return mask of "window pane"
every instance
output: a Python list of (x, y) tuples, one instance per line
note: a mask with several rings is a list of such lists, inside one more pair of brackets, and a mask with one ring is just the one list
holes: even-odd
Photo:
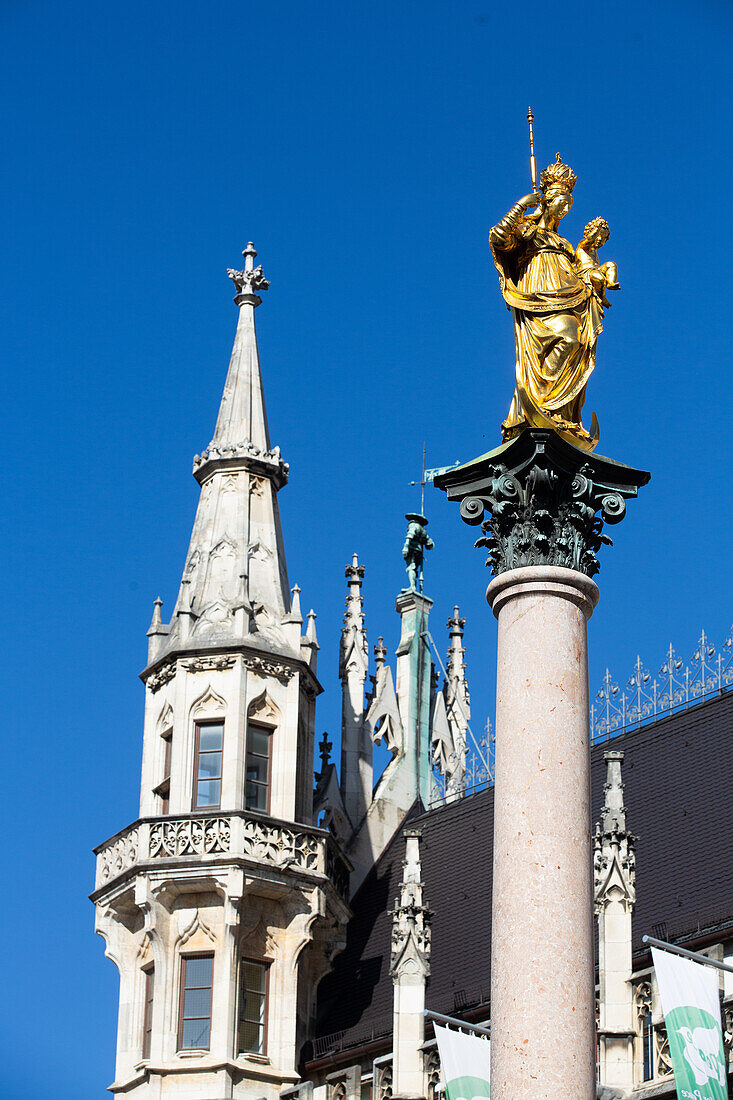
[(214, 806), (218, 806), (220, 801), (220, 781), (218, 780), (203, 780), (198, 782), (197, 787), (197, 807)]
[(246, 785), (246, 809), (255, 809), (265, 811), (267, 810), (267, 786), (255, 783), (250, 780), (248, 774), (248, 781)]
[(255, 757), (255, 759), (250, 755), (247, 761), (247, 778), (249, 781), (267, 783), (267, 762)]
[(267, 783), (267, 772), (269, 772), (269, 767), (270, 761), (265, 757), (254, 756), (251, 751), (247, 759), (247, 772), (250, 778), (262, 783)]
[(193, 987), (211, 987), (213, 957), (205, 957), (203, 958), (185, 958), (185, 986), (187, 990)]
[(220, 751), (222, 746), (223, 729), (223, 725), (199, 726), (199, 752), (212, 751)]
[(184, 1002), (183, 1011), (184, 1019), (208, 1017), (210, 1014), (211, 996), (211, 992), (210, 988), (196, 989), (188, 989), (184, 992)]
[(239, 1052), (259, 1053), (263, 1053), (263, 1030), (259, 1024), (247, 1022), (241, 1022), (239, 1029)]
[(209, 1043), (210, 1020), (208, 1018), (204, 1020), (185, 1020), (183, 1025), (182, 1044), (182, 1049), (208, 1049)]
[(199, 754), (198, 765), (198, 778), (219, 778), (221, 775), (221, 752), (207, 752)]
[(244, 1001), (242, 1016), (242, 1020), (252, 1023), (264, 1024), (265, 999), (263, 994), (248, 992), (243, 993)]
[(256, 992), (263, 993), (265, 986), (265, 968), (263, 965), (249, 961), (243, 961), (243, 979), (246, 990)]
[(258, 755), (267, 757), (269, 754), (269, 734), (255, 727), (250, 727), (250, 732), (249, 743), (250, 751)]

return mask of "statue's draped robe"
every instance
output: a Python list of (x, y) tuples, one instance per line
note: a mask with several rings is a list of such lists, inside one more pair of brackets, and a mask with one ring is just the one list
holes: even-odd
[(587, 381), (594, 368), (597, 338), (602, 329), (602, 312), (589, 286), (575, 266), (575, 254), (571, 245), (558, 234), (520, 216), (512, 220), (511, 213), (491, 231), (490, 242), (505, 301), (512, 310), (515, 330), (516, 368), (516, 388), (507, 418), (502, 425), (503, 436), (508, 439), (526, 426), (542, 426), (542, 414), (585, 437), (589, 434), (582, 428), (581, 415)]

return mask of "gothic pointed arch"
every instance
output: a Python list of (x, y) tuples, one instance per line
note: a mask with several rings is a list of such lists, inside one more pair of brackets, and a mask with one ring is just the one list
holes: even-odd
[(194, 719), (203, 719), (208, 718), (223, 717), (226, 711), (226, 704), (224, 699), (217, 693), (212, 688), (209, 684), (193, 703), (190, 710), (190, 717)]
[(280, 724), (281, 716), (281, 711), (272, 699), (268, 691), (265, 689), (251, 701), (247, 709), (247, 718), (254, 723), (274, 729)]

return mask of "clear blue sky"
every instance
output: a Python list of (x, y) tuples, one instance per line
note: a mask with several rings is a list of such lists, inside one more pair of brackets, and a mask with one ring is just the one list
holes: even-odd
[[(291, 482), (281, 495), (290, 576), (319, 615), (321, 697), (318, 730), (338, 728), (337, 648), (347, 560), (356, 549), (366, 566), (365, 604), (371, 644), (381, 632), (393, 652), (405, 511), (415, 508), (423, 439), (431, 466), (468, 459), (494, 445), (512, 390), (513, 336), (487, 246), (487, 230), (528, 187), (525, 113), (533, 103), (540, 166), (560, 150), (578, 174), (574, 208), (564, 224), (574, 241), (590, 217), (605, 215), (623, 284), (608, 315), (586, 408), (600, 416), (602, 453), (651, 470), (653, 478), (603, 554), (600, 605), (591, 625), (591, 687), (595, 691), (606, 663), (625, 682), (638, 651), (655, 672), (670, 639), (687, 658), (702, 627), (720, 643), (731, 623), (731, 411), (730, 207), (731, 7), (720, 0), (504, 5), (489, 0), (245, 5), (131, 0), (123, 5), (6, 0), (0, 5), (4, 275), (0, 314), (4, 368), (6, 705), (5, 923), (3, 1095), (9, 1100), (97, 1100), (113, 1077), (118, 977), (92, 932), (93, 846), (136, 817), (147, 627), (156, 594), (171, 611), (197, 500), (189, 460), (211, 437), (236, 319), (225, 271), (252, 237), (273, 285), (257, 315), (272, 433), (291, 465)], [(488, 573), (456, 511), (433, 489), (425, 502), (436, 544), (425, 573), (436, 639), (446, 646), (445, 619), (456, 601), (465, 615), (474, 727), (492, 710), (494, 625), (483, 599)]]

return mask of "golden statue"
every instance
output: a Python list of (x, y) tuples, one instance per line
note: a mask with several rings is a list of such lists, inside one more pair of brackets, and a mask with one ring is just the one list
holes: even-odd
[[(502, 436), (507, 441), (527, 427), (550, 427), (571, 443), (590, 452), (596, 446), (600, 432), (594, 412), (589, 432), (582, 424), (581, 415), (588, 379), (595, 366), (596, 340), (603, 328), (604, 307), (610, 306), (605, 290), (618, 288), (618, 273), (614, 262), (599, 263), (597, 251), (609, 239), (608, 223), (600, 217), (588, 223), (577, 249), (558, 233), (559, 222), (572, 207), (576, 175), (559, 157), (541, 173), (538, 193), (532, 146), (533, 192), (519, 200), (491, 231), (489, 240), (504, 299), (513, 312), (516, 356), (516, 387), (508, 415), (502, 426)], [(533, 214), (526, 211), (538, 207)]]

